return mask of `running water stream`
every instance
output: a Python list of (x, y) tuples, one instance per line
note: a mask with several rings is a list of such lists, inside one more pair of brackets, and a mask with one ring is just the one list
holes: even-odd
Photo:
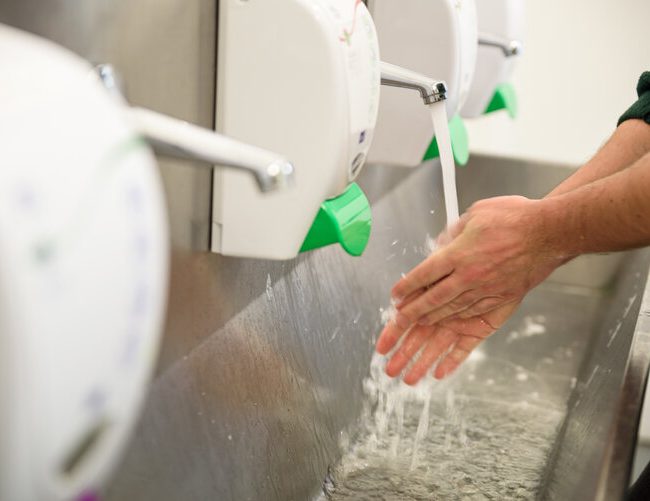
[(455, 166), (445, 104), (445, 100), (429, 105), (438, 146), (442, 173), (446, 212), (447, 222), (448, 227), (456, 223), (459, 218), (459, 213), (457, 193), (455, 173)]

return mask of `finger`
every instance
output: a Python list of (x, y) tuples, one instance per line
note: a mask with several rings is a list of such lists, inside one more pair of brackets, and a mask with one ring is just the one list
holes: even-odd
[(436, 369), (434, 375), (436, 379), (442, 379), (452, 374), (467, 358), (471, 353), (484, 339), (468, 336), (461, 336), (451, 352), (442, 360)]
[(421, 348), (430, 337), (435, 334), (435, 329), (430, 328), (416, 327), (409, 331), (402, 344), (397, 351), (392, 357), (386, 366), (386, 372), (391, 378), (399, 375)]
[(377, 341), (376, 346), (376, 351), (381, 354), (384, 355), (391, 351), (407, 329), (400, 328), (392, 319), (384, 328)]
[(469, 318), (483, 315), (499, 308), (511, 302), (499, 296), (491, 296), (489, 297), (485, 297), (472, 304), (463, 311), (459, 313), (459, 318)]
[(460, 316), (460, 314), (468, 307), (462, 305), (471, 305), (477, 302), (477, 292), (470, 290), (459, 295), (442, 308), (438, 308), (420, 318), (417, 322), (417, 324), (425, 326), (431, 326), (445, 319), (454, 315)]
[(392, 290), (392, 296), (396, 301), (401, 302), (413, 292), (437, 282), (452, 273), (453, 267), (449, 259), (449, 253), (446, 249), (435, 252), (412, 270), (404, 277), (396, 283)]
[[(391, 346), (386, 353), (379, 352), (383, 355), (390, 351), (397, 341), (413, 324), (409, 318), (399, 314), (399, 311), (397, 311), (394, 318), (384, 327), (384, 331), (388, 331), (387, 336), (391, 336), (387, 339), (393, 339), (396, 335), (398, 339), (394, 339)], [(427, 289), (420, 289), (408, 295), (404, 301), (396, 308), (400, 308), (403, 305), (408, 305), (420, 297)], [(383, 334), (379, 336), (379, 340), (383, 338)], [(390, 329), (388, 328), (391, 323), (393, 324)], [(384, 342), (382, 341), (382, 347)], [(386, 341), (387, 344), (390, 341)]]
[(426, 288), (421, 288), (413, 292), (403, 299), (399, 304), (395, 305), (398, 309), (403, 307), (412, 302), (429, 289)]
[[(412, 326), (412, 322), (407, 318), (399, 315), (399, 313), (396, 313), (394, 318), (385, 326), (376, 344), (376, 349), (380, 354), (384, 355), (388, 353), (407, 330)], [(402, 304), (408, 304), (418, 298), (425, 290), (421, 289), (412, 293), (406, 298)]]
[(415, 385), (421, 378), (425, 376), (428, 371), (441, 356), (446, 351), (456, 342), (459, 337), (456, 333), (448, 329), (443, 328), (439, 328), (434, 336), (430, 337), (428, 342), (417, 361), (409, 371), (404, 378), (404, 382), (409, 385)]
[[(467, 300), (465, 303), (456, 301), (457, 298), (467, 291), (463, 282), (452, 275), (452, 276), (441, 281), (436, 284), (417, 298), (405, 306), (399, 306), (396, 321), (400, 325), (412, 324), (417, 322), (428, 314), (432, 314), (439, 309), (437, 320), (464, 310), (476, 300)], [(446, 307), (445, 311), (440, 309)]]

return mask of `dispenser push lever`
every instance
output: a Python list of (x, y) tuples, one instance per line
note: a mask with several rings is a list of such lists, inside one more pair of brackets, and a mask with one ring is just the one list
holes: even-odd
[(381, 70), (381, 85), (417, 90), (420, 94), (425, 104), (428, 105), (447, 99), (447, 88), (444, 82), (435, 80), (420, 74), (392, 64), (381, 62), (380, 66)]

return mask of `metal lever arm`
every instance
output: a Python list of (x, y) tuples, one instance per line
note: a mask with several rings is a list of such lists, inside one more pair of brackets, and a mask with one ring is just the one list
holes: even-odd
[(237, 168), (250, 172), (254, 176), (261, 191), (266, 192), (286, 187), (292, 183), (295, 168), (291, 163), (274, 153), (235, 140), (201, 127), (142, 108), (133, 107), (127, 110), (129, 117), (134, 126), (147, 140), (158, 153), (178, 158), (202, 161), (208, 164)]
[[(146, 109), (126, 105), (126, 112), (135, 130), (145, 138), (157, 153), (178, 158), (201, 161), (210, 166), (215, 165), (239, 169), (250, 172), (254, 177), (261, 192), (267, 192), (286, 187), (293, 182), (294, 168), (292, 164), (277, 154), (227, 137), (215, 132), (169, 116)], [(122, 98), (123, 94), (123, 86), (118, 74), (110, 64), (96, 66), (96, 71), (108, 91)]]

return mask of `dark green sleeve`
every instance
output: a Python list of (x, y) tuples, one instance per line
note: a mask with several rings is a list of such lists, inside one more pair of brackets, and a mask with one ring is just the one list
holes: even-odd
[(627, 120), (632, 119), (640, 119), (650, 124), (650, 71), (645, 71), (640, 78), (637, 87), (638, 100), (619, 118), (618, 125)]

